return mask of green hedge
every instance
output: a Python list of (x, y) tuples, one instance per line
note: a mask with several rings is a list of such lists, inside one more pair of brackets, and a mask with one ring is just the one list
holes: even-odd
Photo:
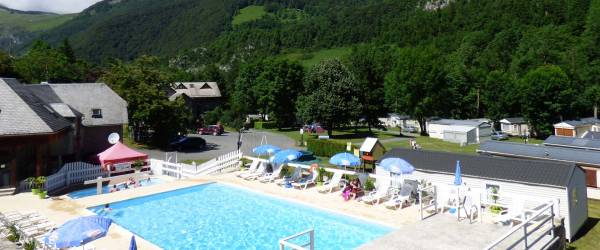
[[(313, 152), (316, 156), (331, 157), (337, 153), (346, 152), (346, 143), (339, 142), (330, 140), (318, 139), (308, 139), (307, 142), (307, 150)], [(354, 150), (354, 146), (352, 146), (350, 150)]]
[(272, 129), (277, 128), (277, 124), (274, 122), (265, 122), (257, 121), (255, 122), (254, 123), (254, 128), (257, 129)]

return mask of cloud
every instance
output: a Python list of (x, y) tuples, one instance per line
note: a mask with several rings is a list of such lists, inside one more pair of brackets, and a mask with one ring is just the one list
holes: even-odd
[(68, 13), (77, 13), (97, 2), (101, 0), (0, 0), (0, 4), (13, 9), (27, 11), (41, 11), (57, 13), (65, 14)]

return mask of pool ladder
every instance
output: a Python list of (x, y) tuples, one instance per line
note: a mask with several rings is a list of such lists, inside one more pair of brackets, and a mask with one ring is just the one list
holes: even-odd
[[(290, 249), (297, 250), (314, 250), (314, 228), (312, 228), (302, 232), (283, 238), (279, 240), (279, 249), (282, 250), (286, 249), (286, 247)], [(309, 242), (302, 245), (298, 245), (290, 242), (292, 240), (307, 235), (308, 233), (310, 241)]]

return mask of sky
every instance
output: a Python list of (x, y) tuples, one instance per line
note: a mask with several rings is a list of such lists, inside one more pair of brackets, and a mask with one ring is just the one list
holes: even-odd
[(63, 14), (70, 13), (77, 13), (97, 2), (101, 0), (0, 0), (0, 4), (13, 9), (27, 11), (41, 11), (57, 13)]

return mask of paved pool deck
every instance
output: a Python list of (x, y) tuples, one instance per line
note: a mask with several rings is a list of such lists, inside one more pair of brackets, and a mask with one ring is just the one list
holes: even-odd
[[(86, 197), (74, 200), (64, 196), (59, 199), (40, 199), (30, 193), (23, 193), (12, 196), (0, 197), (0, 212), (15, 211), (36, 211), (47, 217), (51, 221), (59, 225), (70, 219), (94, 214), (85, 208), (106, 204), (213, 182), (217, 182), (236, 186), (291, 201), (313, 206), (330, 211), (347, 215), (392, 227), (394, 231), (376, 240), (363, 245), (360, 249), (442, 249), (435, 246), (440, 246), (444, 249), (452, 249), (451, 246), (468, 246), (460, 249), (479, 249), (500, 236), (508, 227), (497, 226), (487, 222), (472, 224), (458, 223), (455, 218), (445, 214), (432, 216), (424, 221), (420, 221), (417, 207), (413, 206), (398, 210), (393, 210), (386, 208), (382, 205), (370, 205), (355, 200), (344, 201), (339, 192), (323, 194), (313, 187), (303, 190), (281, 187), (273, 183), (261, 183), (257, 181), (249, 181), (236, 177), (235, 173), (174, 181), (111, 193)], [(97, 240), (92, 243), (98, 249), (126, 249), (133, 234), (115, 223), (111, 227), (106, 237)], [(161, 249), (155, 245), (136, 235), (136, 239), (140, 249)]]

